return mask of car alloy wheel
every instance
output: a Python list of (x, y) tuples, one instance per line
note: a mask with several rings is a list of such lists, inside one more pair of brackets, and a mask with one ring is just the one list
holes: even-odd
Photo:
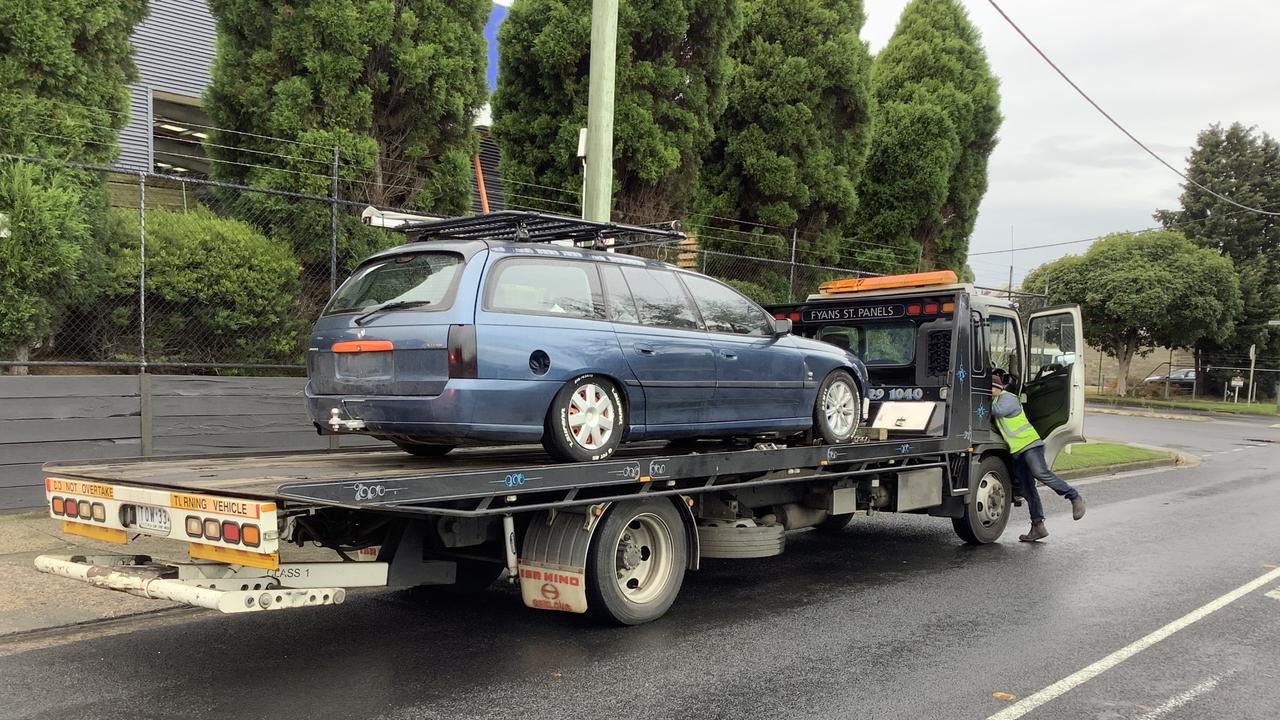
[(577, 388), (569, 402), (567, 422), (574, 441), (586, 450), (595, 451), (607, 446), (615, 431), (617, 412), (609, 392), (594, 383), (586, 383)]
[(842, 437), (850, 435), (857, 424), (858, 406), (856, 393), (846, 379), (841, 378), (828, 385), (823, 398), (823, 410), (828, 426), (833, 433)]

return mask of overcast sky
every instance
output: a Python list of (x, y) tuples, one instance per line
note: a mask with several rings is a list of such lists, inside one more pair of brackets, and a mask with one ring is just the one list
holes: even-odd
[[(1214, 122), (1242, 122), (1280, 136), (1280, 2), (1268, 0), (997, 0), (1014, 21), (1099, 104), (1175, 166), (1181, 168), (1198, 131)], [(1176, 207), (1180, 179), (1137, 148), (1073, 92), (1016, 34), (985, 0), (967, 0), (971, 20), (980, 29), (992, 69), (999, 78), (1003, 124), (989, 166), (989, 186), (970, 247), (971, 252), (1009, 249), (1011, 233), (1017, 247), (1065, 241), (1151, 226), (1154, 209)], [(863, 34), (875, 53), (889, 40), (906, 0), (863, 0), (868, 18)], [(1087, 244), (1014, 253), (1014, 282), (1038, 265), (1062, 255), (1083, 252)], [(980, 284), (1007, 283), (1010, 253), (970, 258)]]

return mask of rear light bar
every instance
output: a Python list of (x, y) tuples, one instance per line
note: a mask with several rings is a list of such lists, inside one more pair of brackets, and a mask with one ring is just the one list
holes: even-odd
[(219, 521), (213, 518), (204, 518), (194, 515), (187, 515), (185, 519), (185, 530), (188, 537), (198, 540), (202, 538), (206, 540), (231, 544), (242, 544), (247, 547), (255, 548), (261, 546), (261, 531), (258, 525), (250, 523), (241, 524), (230, 520)]
[(447, 342), (448, 354), (449, 378), (478, 378), (476, 333), (474, 325), (450, 325)]

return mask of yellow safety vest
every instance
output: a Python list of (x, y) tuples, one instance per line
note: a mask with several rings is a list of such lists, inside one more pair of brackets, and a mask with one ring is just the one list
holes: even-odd
[(1004, 438), (1009, 446), (1010, 452), (1016, 455), (1018, 453), (1029, 445), (1041, 439), (1038, 433), (1026, 416), (1024, 411), (1020, 408), (1018, 413), (1010, 417), (995, 417), (995, 423), (1000, 433)]

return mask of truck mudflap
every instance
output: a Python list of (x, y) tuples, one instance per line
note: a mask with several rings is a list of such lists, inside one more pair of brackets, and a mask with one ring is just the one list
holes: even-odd
[[(35, 566), (40, 571), (84, 582), (96, 587), (119, 591), (143, 597), (210, 609), (228, 614), (342, 604), (347, 592), (343, 587), (283, 587), (282, 580), (310, 578), (326, 580), (325, 568), (339, 563), (303, 563), (284, 565), (275, 571), (215, 564), (171, 564), (154, 561), (148, 556), (120, 555), (90, 556), (63, 556), (43, 555), (36, 558)], [(386, 563), (363, 562), (359, 563), (341, 563), (341, 577), (348, 586), (386, 585)], [(308, 584), (304, 581), (291, 584)]]

